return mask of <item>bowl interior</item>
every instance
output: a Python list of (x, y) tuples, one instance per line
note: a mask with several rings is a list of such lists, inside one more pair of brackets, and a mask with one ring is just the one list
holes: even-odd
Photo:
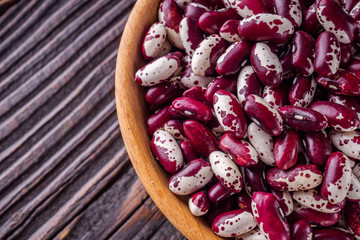
[(205, 220), (201, 218), (193, 216), (190, 212), (187, 205), (188, 197), (178, 196), (174, 195), (168, 188), (168, 181), (169, 177), (152, 155), (150, 148), (150, 140), (147, 134), (145, 124), (147, 118), (149, 114), (144, 98), (144, 90), (134, 80), (135, 73), (145, 62), (141, 54), (141, 47), (143, 39), (147, 30), (157, 19), (157, 11), (160, 0), (138, 0), (133, 9), (126, 25), (121, 41), (117, 58), (115, 82), (115, 92), (117, 113), (123, 139), (132, 163), (136, 172), (145, 188), (155, 203), (172, 224), (184, 235), (189, 239), (221, 239), (213, 233)]

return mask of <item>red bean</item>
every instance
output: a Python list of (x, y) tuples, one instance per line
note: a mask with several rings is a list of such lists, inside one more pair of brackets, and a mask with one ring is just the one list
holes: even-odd
[(330, 239), (345, 240), (352, 240), (353, 238), (353, 234), (350, 233), (343, 230), (332, 228), (334, 229), (319, 229), (315, 228), (313, 231), (315, 240), (326, 240)]
[(299, 146), (300, 143), (298, 134), (294, 130), (288, 129), (289, 130), (285, 130), (283, 134), (278, 137), (275, 143), (274, 152), (274, 153), (276, 164), (280, 169), (285, 170), (286, 170), (292, 167), (296, 164), (298, 158)]
[(146, 122), (146, 126), (149, 136), (152, 136), (154, 132), (162, 127), (167, 122), (172, 119), (172, 117), (168, 111), (168, 107), (170, 106), (165, 106), (159, 110), (154, 114), (149, 117)]
[(359, 78), (355, 75), (347, 71), (339, 69), (337, 74), (331, 78), (329, 78), (318, 76), (316, 80), (318, 84), (324, 87), (333, 93), (341, 95), (352, 96), (360, 96), (360, 78)]
[(243, 168), (243, 173), (245, 189), (249, 196), (253, 195), (256, 192), (268, 192), (269, 187), (268, 186), (264, 178), (265, 165), (261, 162), (260, 162), (253, 166)]
[(209, 8), (201, 4), (197, 3), (191, 3), (187, 5), (184, 12), (184, 17), (190, 17), (196, 20), (198, 20), (202, 14), (210, 10)]
[(185, 140), (180, 143), (180, 148), (182, 152), (185, 162), (188, 163), (195, 159), (199, 158), (199, 156), (195, 151), (187, 140)]
[(288, 96), (290, 104), (291, 104), (298, 107), (307, 107), (312, 101), (314, 97), (317, 85), (315, 79), (312, 77), (305, 77), (298, 75), (294, 80), (292, 85), (289, 91)]
[(344, 215), (345, 219), (349, 225), (349, 227), (355, 234), (358, 238), (360, 235), (360, 205), (357, 203), (350, 202), (348, 201), (344, 209)]
[(243, 18), (249, 17), (259, 13), (267, 13), (268, 11), (267, 7), (266, 6), (263, 2), (262, 0), (244, 0), (240, 1), (232, 0), (228, 0), (232, 8)]
[(225, 77), (220, 76), (211, 81), (207, 87), (205, 93), (206, 100), (212, 103), (213, 101), (213, 97), (216, 91), (221, 89), (229, 92), (234, 93), (236, 92), (236, 80), (233, 76)]
[(219, 202), (227, 198), (235, 193), (229, 190), (223, 186), (221, 182), (218, 182), (209, 189), (208, 194), (208, 199), (212, 202)]
[(241, 39), (238, 33), (239, 21), (237, 20), (228, 20), (222, 25), (219, 31), (220, 35), (226, 40), (230, 42), (236, 42), (241, 40)]
[(318, 165), (324, 165), (332, 152), (332, 147), (330, 139), (326, 132), (327, 131), (321, 130), (323, 131), (310, 131), (304, 132), (303, 137), (303, 139), (306, 151), (306, 154), (309, 158), (312, 163)]
[(188, 202), (189, 208), (191, 212), (194, 216), (201, 216), (207, 213), (210, 207), (210, 203), (208, 199), (205, 191), (203, 190), (204, 191), (200, 191), (194, 194), (190, 197)]
[(211, 11), (206, 12), (201, 15), (198, 21), (200, 29), (204, 32), (208, 34), (214, 34), (219, 33), (219, 31), (223, 24), (228, 20), (240, 20), (241, 18), (232, 8), (224, 9), (226, 8), (222, 9)]
[(300, 220), (292, 224), (291, 229), (291, 237), (292, 239), (301, 240), (308, 240), (313, 238), (313, 232), (310, 224), (305, 220)]
[(292, 42), (292, 48), (293, 46), (291, 58), (292, 65), (298, 72), (304, 76), (308, 76), (312, 74), (314, 70), (313, 60), (315, 41), (313, 37), (309, 34), (303, 31), (299, 30), (295, 32)]

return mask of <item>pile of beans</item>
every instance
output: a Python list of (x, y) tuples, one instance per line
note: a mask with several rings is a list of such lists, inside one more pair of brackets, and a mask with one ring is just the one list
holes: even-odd
[(190, 195), (189, 208), (194, 216), (205, 216), (216, 235), (241, 239), (267, 239), (274, 240), (297, 239), (360, 239), (360, 52), (360, 2), (355, 0), (229, 0), (162, 0), (158, 12), (158, 22), (154, 23), (147, 32), (142, 45), (142, 54), (149, 62), (136, 72), (135, 81), (146, 88), (146, 100), (153, 113), (146, 122), (147, 130), (151, 139), (151, 150), (165, 170), (170, 174), (169, 188), (176, 195)]

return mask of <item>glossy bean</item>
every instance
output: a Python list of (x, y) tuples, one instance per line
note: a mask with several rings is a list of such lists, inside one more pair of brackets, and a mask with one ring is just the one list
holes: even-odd
[(346, 198), (347, 201), (360, 202), (360, 180), (355, 174), (351, 173), (351, 182), (350, 187), (347, 193)]
[(354, 238), (352, 234), (344, 230), (342, 230), (335, 228), (327, 229), (315, 228), (313, 231), (314, 236), (314, 240), (327, 240), (331, 239), (344, 240), (351, 240)]
[(291, 239), (302, 240), (312, 240), (313, 238), (313, 232), (310, 224), (305, 220), (299, 220), (291, 225)]
[(204, 39), (203, 34), (200, 29), (196, 20), (190, 17), (184, 17), (181, 21), (179, 27), (179, 32), (181, 41), (183, 46), (185, 50), (188, 55), (192, 56), (194, 52), (203, 39)]
[(180, 82), (180, 77), (173, 77), (168, 81), (158, 84), (149, 88), (145, 95), (145, 99), (147, 103), (155, 105), (163, 105), (169, 103), (173, 100), (178, 97), (183, 93), (184, 89)]
[(302, 22), (302, 12), (301, 5), (299, 0), (285, 0), (287, 1), (281, 0), (274, 0), (274, 4), (277, 14), (286, 18), (289, 19), (294, 26), (296, 28), (300, 26)]
[(301, 30), (302, 30), (309, 33), (314, 36), (318, 35), (318, 33), (322, 31), (323, 28), (322, 27), (317, 18), (316, 13), (316, 5), (314, 2), (305, 12), (303, 15), (303, 21), (301, 26)]
[(274, 155), (276, 164), (280, 169), (285, 170), (286, 170), (292, 167), (296, 164), (298, 158), (299, 148), (300, 142), (299, 137), (296, 131), (289, 129), (287, 129), (277, 139), (274, 146)]
[(188, 88), (197, 87), (206, 87), (213, 79), (213, 77), (209, 76), (210, 77), (196, 75), (192, 70), (192, 68), (190, 67), (186, 67), (184, 71), (182, 72), (180, 81), (184, 86)]
[(263, 99), (269, 103), (276, 109), (285, 105), (288, 103), (288, 91), (289, 89), (288, 84), (283, 82), (281, 85), (276, 88), (267, 86), (264, 87), (263, 92), (263, 96), (262, 94)]
[(358, 77), (354, 74), (350, 72), (340, 69), (339, 69), (337, 74), (331, 78), (329, 78), (318, 76), (316, 78), (317, 83), (331, 92), (336, 94), (350, 96), (360, 96), (360, 78)]
[(180, 148), (182, 152), (184, 160), (188, 163), (195, 159), (199, 158), (200, 156), (198, 154), (192, 147), (188, 140), (185, 140), (180, 143)]
[(182, 96), (185, 97), (193, 99), (198, 101), (206, 105), (211, 108), (212, 108), (212, 102), (207, 101), (206, 97), (205, 96), (205, 89), (204, 87), (196, 86), (194, 87), (192, 87), (183, 92)]
[(208, 197), (209, 201), (214, 202), (218, 202), (222, 201), (235, 193), (229, 190), (223, 186), (221, 182), (218, 182), (209, 189), (208, 193)]
[(202, 14), (211, 10), (211, 9), (199, 3), (198, 3), (193, 2), (189, 4), (185, 7), (184, 16), (184, 17), (188, 17), (192, 18), (196, 20), (198, 20)]
[(279, 203), (282, 210), (285, 215), (286, 216), (290, 215), (293, 211), (293, 201), (292, 197), (290, 193), (286, 191), (279, 191), (272, 189), (271, 188), (271, 192), (275, 197)]
[(206, 105), (202, 103), (199, 101), (186, 97), (177, 97), (172, 103), (170, 107), (172, 107), (171, 111), (175, 111), (175, 114), (179, 115), (199, 121), (207, 121), (211, 119), (212, 115), (211, 109)]
[(312, 76), (310, 77), (306, 77), (298, 75), (294, 80), (292, 85), (290, 88), (288, 95), (289, 100), (290, 104), (299, 107), (305, 107), (309, 106), (312, 101), (314, 97), (317, 85), (315, 80)]
[(356, 131), (346, 132), (331, 130), (329, 134), (332, 144), (339, 150), (349, 157), (351, 157), (355, 159), (360, 160), (360, 132)]
[(200, 191), (194, 194), (189, 198), (188, 205), (191, 212), (194, 216), (201, 216), (207, 213), (210, 207), (210, 203), (208, 199), (205, 191), (203, 190), (204, 191)]
[(185, 141), (185, 136), (183, 128), (183, 125), (181, 120), (177, 120), (173, 119), (174, 120), (169, 120), (169, 121), (165, 123), (162, 129), (171, 134), (175, 139), (183, 141), (184, 139)]
[(219, 30), (219, 32), (222, 38), (223, 38), (229, 42), (236, 42), (241, 40), (241, 39), (238, 33), (239, 21), (237, 20), (227, 20), (221, 27)]
[(240, 193), (236, 195), (236, 199), (238, 207), (241, 209), (247, 209), (251, 210), (251, 198), (249, 196), (246, 192), (247, 191), (244, 191), (240, 192)]
[(260, 162), (254, 166), (246, 167), (242, 169), (242, 171), (244, 179), (244, 183), (245, 189), (248, 195), (251, 196), (256, 192), (268, 192), (269, 187), (268, 186), (264, 178), (265, 165), (261, 162)]
[(315, 41), (313, 37), (310, 34), (300, 30), (299, 30), (295, 32), (292, 42), (292, 52), (291, 59), (292, 65), (298, 72), (304, 76), (309, 76), (314, 72), (313, 57), (314, 53)]
[(327, 131), (321, 130), (323, 131), (308, 131), (303, 133), (303, 141), (305, 146), (306, 152), (306, 154), (309, 158), (312, 163), (318, 165), (325, 165), (326, 162), (328, 158), (332, 152), (332, 147), (330, 138), (326, 132)]
[(237, 240), (262, 240), (267, 239), (266, 235), (264, 233), (263, 234), (259, 228), (257, 228), (249, 232), (236, 237), (234, 238)]
[(152, 59), (156, 57), (160, 52), (165, 42), (166, 38), (166, 29), (164, 24), (159, 22), (155, 22), (149, 29), (144, 38), (142, 46), (142, 55), (147, 59)]
[(172, 119), (172, 117), (168, 111), (168, 107), (170, 106), (165, 106), (149, 117), (146, 122), (146, 126), (149, 136), (152, 136), (154, 132), (162, 127), (167, 122)]
[(240, 1), (232, 0), (228, 0), (232, 8), (243, 18), (249, 17), (259, 13), (266, 13), (268, 12), (267, 8), (263, 2), (262, 0), (244, 0)]
[(237, 83), (237, 96), (242, 106), (243, 106), (246, 100), (246, 97), (251, 94), (255, 94), (256, 95), (261, 96), (262, 87), (261, 86), (260, 82), (259, 82), (253, 69), (251, 66), (246, 66), (241, 69), (241, 70), (238, 76)]
[(209, 84), (206, 89), (205, 96), (207, 100), (208, 101), (212, 103), (213, 101), (213, 97), (216, 91), (222, 89), (229, 92), (234, 93), (236, 92), (236, 88), (237, 84), (236, 79), (233, 77), (227, 77), (219, 76), (209, 83)]
[(204, 32), (208, 34), (217, 34), (224, 23), (228, 20), (239, 20), (242, 18), (231, 8), (222, 8), (224, 9), (220, 9), (203, 13), (200, 17), (198, 21), (200, 29)]
[(360, 204), (358, 203), (350, 202), (348, 201), (344, 209), (344, 217), (349, 226), (349, 227), (356, 236), (359, 237), (360, 235)]

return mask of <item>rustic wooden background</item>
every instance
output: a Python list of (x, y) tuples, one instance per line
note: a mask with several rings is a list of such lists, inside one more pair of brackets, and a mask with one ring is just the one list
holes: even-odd
[(123, 144), (116, 116), (114, 94), (114, 73), (116, 56), (123, 29), (135, 0), (25, 0), (17, 1), (5, 0), (6, 6), (0, 6), (0, 239), (145, 239), (185, 239), (165, 218), (154, 204), (142, 186), (133, 169)]

